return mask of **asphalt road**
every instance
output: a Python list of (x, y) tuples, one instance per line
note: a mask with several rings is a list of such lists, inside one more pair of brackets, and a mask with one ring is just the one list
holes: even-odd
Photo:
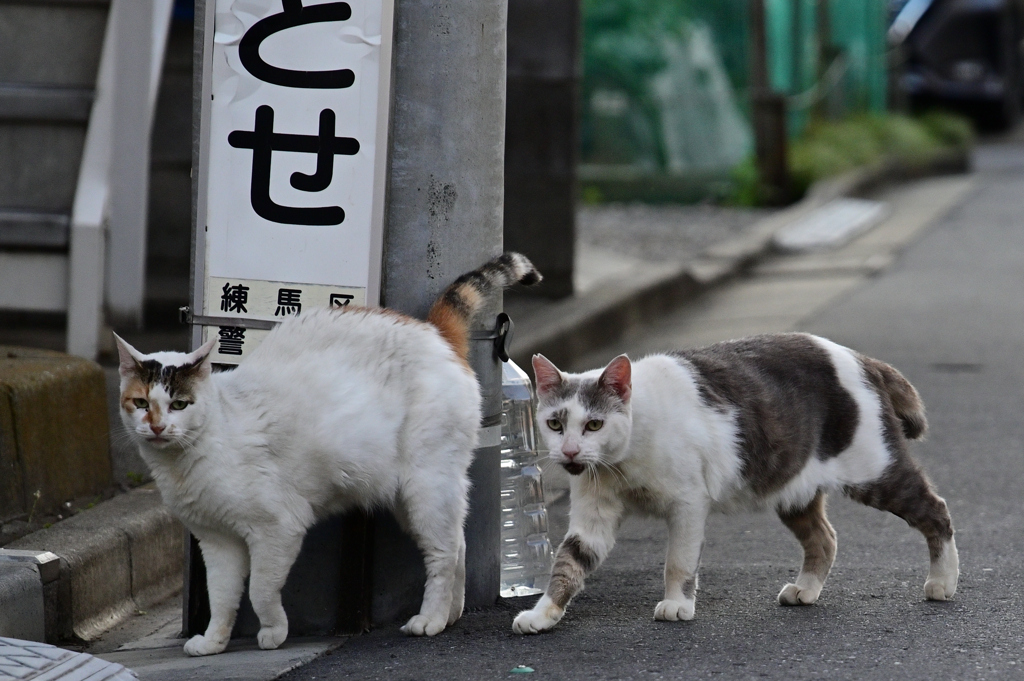
[(709, 522), (695, 620), (681, 623), (654, 622), (652, 612), (661, 595), (664, 532), (657, 522), (629, 520), (617, 546), (554, 631), (530, 638), (512, 634), (511, 619), (521, 605), (508, 603), (467, 613), (457, 625), (433, 639), (408, 639), (394, 625), (351, 639), (333, 653), (290, 673), (285, 679), (505, 679), (521, 663), (536, 670), (529, 678), (590, 679), (1024, 679), (1024, 419), (1020, 416), (1024, 405), (1024, 148), (1004, 146), (982, 152), (974, 190), (961, 204), (918, 237), (887, 270), (867, 279), (797, 326), (897, 365), (918, 388), (928, 406), (931, 432), (914, 450), (952, 510), (961, 560), (961, 582), (953, 602), (925, 603), (922, 592), (928, 561), (924, 539), (898, 519), (839, 498), (830, 502), (830, 517), (838, 533), (839, 549), (835, 565), (817, 606), (784, 609), (774, 602), (780, 586), (794, 577), (801, 559), (798, 544), (772, 514), (717, 516)]

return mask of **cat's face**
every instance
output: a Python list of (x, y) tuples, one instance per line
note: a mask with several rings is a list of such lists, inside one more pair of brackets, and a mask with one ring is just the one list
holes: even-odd
[(120, 396), (121, 417), (128, 433), (136, 440), (158, 450), (172, 450), (181, 449), (193, 443), (197, 433), (205, 422), (206, 406), (203, 397), (203, 388), (211, 373), (209, 355), (214, 340), (192, 353), (161, 352), (143, 355), (115, 335), (119, 352)]
[(579, 475), (588, 467), (618, 463), (625, 454), (631, 431), (631, 364), (625, 355), (616, 358), (598, 375), (597, 371), (579, 375), (563, 374), (548, 360), (541, 355), (534, 355), (533, 362), (539, 403), (537, 417), (542, 438), (552, 460), (563, 466), (570, 474)]

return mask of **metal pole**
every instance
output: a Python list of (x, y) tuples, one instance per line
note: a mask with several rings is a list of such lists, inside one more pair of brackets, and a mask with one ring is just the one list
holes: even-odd
[[(422, 318), (435, 298), (458, 275), (476, 267), (502, 251), (503, 173), (505, 118), (507, 0), (397, 0), (395, 22), (392, 123), (382, 296), (383, 305)], [(478, 448), (471, 474), (473, 482), (467, 526), (467, 607), (491, 604), (498, 597), (500, 560), (499, 445)], [(422, 559), (411, 540), (398, 529), (392, 518), (375, 518), (372, 620), (379, 623), (400, 619), (418, 610), (423, 587)], [(500, 413), (500, 367), (487, 342), (472, 348), (470, 360), (484, 392), (484, 417)], [(502, 304), (500, 295), (488, 301), (479, 319), (481, 327), (492, 323)]]

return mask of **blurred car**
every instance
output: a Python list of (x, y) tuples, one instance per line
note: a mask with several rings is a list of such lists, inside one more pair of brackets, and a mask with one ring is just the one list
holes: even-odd
[(972, 105), (972, 109), (982, 114), (984, 122), (1004, 126), (1013, 125), (1021, 115), (1022, 83), (1022, 40), (1024, 36), (1024, 0), (897, 0), (889, 5), (892, 19), (888, 34), (890, 45), (901, 51), (902, 71), (899, 76), (900, 86), (913, 102), (940, 102)]

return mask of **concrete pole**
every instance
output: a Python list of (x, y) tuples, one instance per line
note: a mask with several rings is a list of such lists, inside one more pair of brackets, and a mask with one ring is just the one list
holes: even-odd
[[(422, 318), (440, 292), (460, 274), (478, 266), (502, 250), (503, 176), (505, 117), (507, 0), (397, 0), (395, 6), (393, 100), (382, 295), (382, 305)], [(500, 560), (499, 446), (478, 448), (472, 471), (471, 515), (467, 523), (467, 607), (492, 604), (498, 595)], [(399, 619), (418, 611), (423, 585), (422, 559), (411, 540), (399, 530), (391, 517), (375, 517), (372, 619), (378, 623)], [(500, 413), (500, 367), (488, 342), (474, 342), (470, 360), (483, 388), (485, 417)], [(481, 327), (491, 326), (502, 305), (500, 295), (488, 301), (478, 320)]]

